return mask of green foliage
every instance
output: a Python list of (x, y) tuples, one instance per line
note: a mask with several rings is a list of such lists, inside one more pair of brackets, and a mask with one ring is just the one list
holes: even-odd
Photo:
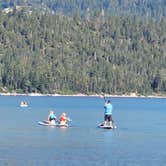
[[(78, 13), (80, 13), (80, 15), (84, 17), (86, 16), (90, 17), (96, 15), (101, 9), (105, 9), (105, 14), (110, 15), (119, 15), (117, 16), (130, 15), (141, 16), (148, 17), (161, 18), (166, 16), (166, 12), (165, 14), (166, 9), (165, 0), (113, 0), (0, 0), (0, 7), (1, 5), (3, 9), (4, 8), (15, 6), (25, 6), (42, 9), (49, 9), (47, 10), (62, 12), (66, 14), (71, 15)], [(89, 9), (88, 11), (90, 11), (90, 16), (87, 11), (87, 9)], [(95, 11), (93, 10), (96, 9)]]
[(0, 21), (0, 84), (2, 91), (5, 87), (8, 91), (13, 91), (27, 93), (33, 92), (48, 93), (83, 93), (87, 94), (98, 93), (120, 94), (127, 93), (152, 94), (152, 92), (162, 93), (166, 92), (166, 40), (166, 23), (165, 19), (155, 20), (151, 18), (145, 19), (140, 17), (122, 16), (101, 16), (101, 12), (96, 12), (95, 16), (90, 19), (81, 19), (80, 14), (69, 17), (59, 13), (52, 14), (48, 12), (31, 11), (23, 9), (8, 14), (2, 13)]

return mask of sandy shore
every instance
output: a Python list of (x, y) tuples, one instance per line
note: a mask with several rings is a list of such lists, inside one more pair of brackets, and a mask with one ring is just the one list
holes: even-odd
[(79, 97), (84, 96), (100, 97), (101, 98), (105, 96), (106, 97), (122, 97), (126, 98), (124, 97), (129, 98), (166, 98), (166, 96), (164, 95), (147, 95), (149, 96), (138, 95), (134, 93), (132, 93), (129, 95), (124, 95), (126, 94), (121, 95), (117, 95), (105, 94), (104, 95), (98, 94), (94, 94), (90, 95), (84, 94), (79, 93), (71, 95), (69, 94), (70, 95), (56, 94), (48, 94), (32, 93), (27, 94), (13, 93), (0, 93), (0, 96), (76, 96), (74, 97), (81, 96)]

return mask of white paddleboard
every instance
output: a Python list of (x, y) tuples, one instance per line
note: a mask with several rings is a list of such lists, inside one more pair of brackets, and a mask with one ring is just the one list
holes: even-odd
[(104, 129), (113, 129), (115, 127), (108, 125), (104, 125), (101, 123), (97, 125), (99, 126), (97, 127)]
[(39, 121), (38, 123), (39, 125), (48, 126), (56, 126), (58, 124), (54, 123), (50, 123), (45, 121)]
[(68, 124), (64, 124), (54, 123), (50, 123), (46, 121), (38, 121), (38, 124), (41, 125), (46, 126), (50, 126), (63, 127), (68, 127)]

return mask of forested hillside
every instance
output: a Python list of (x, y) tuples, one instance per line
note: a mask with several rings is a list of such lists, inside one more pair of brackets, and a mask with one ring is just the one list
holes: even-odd
[(1, 91), (5, 91), (27, 93), (33, 92), (48, 93), (76, 93), (76, 92), (89, 94), (94, 93), (124, 94), (133, 92), (146, 95), (154, 92), (159, 93), (166, 93), (166, 20), (162, 18), (158, 20), (154, 19), (142, 19), (142, 17), (128, 16), (109, 16), (105, 14), (104, 10), (98, 11), (95, 16), (91, 17), (88, 12), (83, 20), (79, 14), (69, 17), (62, 14), (36, 11), (30, 11), (23, 9), (18, 11), (14, 8), (13, 12), (6, 14), (1, 11), (0, 28), (0, 83)]
[(76, 13), (80, 14), (84, 17), (87, 11), (87, 7), (90, 11), (91, 9), (91, 14), (95, 15), (96, 11), (103, 9), (105, 10), (105, 14), (110, 15), (114, 15), (118, 16), (123, 15), (134, 15), (148, 17), (160, 18), (166, 16), (166, 1), (164, 0), (0, 0), (0, 5), (4, 8), (5, 8), (18, 5), (21, 6), (27, 6), (40, 9), (43, 8), (51, 10), (51, 11), (62, 12), (68, 15), (72, 15)]

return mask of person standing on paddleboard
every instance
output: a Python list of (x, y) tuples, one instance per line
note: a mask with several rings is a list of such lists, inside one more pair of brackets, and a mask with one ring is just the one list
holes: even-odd
[(104, 108), (104, 123), (105, 127), (108, 123), (109, 126), (113, 126), (112, 112), (113, 108), (112, 104), (110, 100), (109, 100), (105, 103)]

